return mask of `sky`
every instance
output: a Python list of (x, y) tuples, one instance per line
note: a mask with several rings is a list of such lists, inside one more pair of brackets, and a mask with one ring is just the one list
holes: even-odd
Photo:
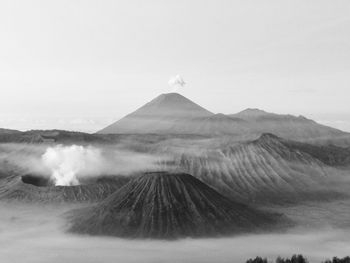
[(94, 132), (129, 113), (160, 94), (173, 91), (168, 84), (170, 78), (179, 75), (188, 83), (177, 91), (214, 113), (234, 113), (247, 108), (259, 108), (270, 112), (303, 115), (328, 125), (350, 131), (350, 0), (241, 0), (145, 0), (42, 0), (0, 0), (0, 127), (24, 130), (54, 128)]

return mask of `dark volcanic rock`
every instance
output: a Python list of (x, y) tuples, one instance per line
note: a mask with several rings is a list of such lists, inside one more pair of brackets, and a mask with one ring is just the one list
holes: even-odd
[(281, 216), (262, 212), (239, 203), (234, 202), (218, 193), (213, 189), (189, 174), (171, 174), (163, 172), (149, 173), (132, 180), (118, 191), (96, 206), (73, 211), (68, 215), (71, 221), (70, 232), (97, 235), (105, 235), (135, 238), (152, 238), (169, 239), (183, 237), (199, 237), (223, 235), (228, 235), (257, 230), (261, 230), (282, 221)]

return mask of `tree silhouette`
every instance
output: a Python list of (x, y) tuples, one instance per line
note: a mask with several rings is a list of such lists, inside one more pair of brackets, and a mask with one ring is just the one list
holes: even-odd
[(267, 259), (265, 257), (264, 259), (260, 257), (256, 257), (255, 259), (250, 259), (245, 262), (248, 263), (268, 263)]
[[(290, 258), (286, 258), (278, 257), (277, 258), (275, 261), (275, 263), (308, 263), (308, 260), (303, 256), (299, 254), (300, 255), (294, 255)], [(245, 262), (247, 263), (266, 263), (268, 262), (266, 258), (257, 257), (254, 259), (250, 259)], [(350, 263), (350, 261), (338, 262), (339, 261), (334, 262), (330, 261), (327, 261), (323, 263)]]
[(335, 258), (334, 256), (332, 260), (327, 260), (322, 263), (350, 263), (350, 257), (348, 256), (341, 259), (336, 257)]

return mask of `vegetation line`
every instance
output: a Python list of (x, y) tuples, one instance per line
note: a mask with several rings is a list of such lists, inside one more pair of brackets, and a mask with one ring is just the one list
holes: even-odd
[[(277, 257), (275, 261), (274, 262), (277, 263), (307, 263), (309, 262), (306, 257), (303, 257), (305, 256), (298, 254), (300, 255), (294, 255), (290, 258), (287, 258)], [(328, 259), (322, 262), (323, 263), (350, 263), (350, 258), (348, 255), (347, 257), (341, 258), (333, 257), (332, 261)], [(246, 263), (270, 263), (274, 261), (267, 260), (266, 258), (256, 257), (256, 258), (247, 260)]]

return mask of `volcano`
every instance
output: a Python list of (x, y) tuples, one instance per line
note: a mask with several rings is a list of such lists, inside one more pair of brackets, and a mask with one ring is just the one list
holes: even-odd
[(205, 109), (192, 101), (177, 93), (170, 93), (161, 95), (137, 110), (111, 125), (98, 132), (104, 134), (190, 134), (205, 135), (234, 134), (246, 132), (248, 128), (245, 124), (244, 120), (229, 117), (223, 114), (215, 114)]
[(349, 139), (349, 134), (339, 130), (319, 124), (314, 121), (301, 116), (285, 115), (270, 113), (257, 109), (247, 109), (238, 113), (229, 115), (221, 114), (215, 114), (209, 111), (181, 95), (177, 93), (169, 93), (160, 95), (134, 112), (128, 115), (98, 132), (100, 134), (192, 134), (210, 136), (233, 135), (242, 140), (251, 140), (257, 138), (263, 133), (272, 133), (284, 138), (298, 140), (336, 140), (341, 141), (345, 138)]
[(70, 232), (95, 235), (106, 235), (135, 238), (149, 238), (170, 239), (184, 237), (199, 237), (225, 235), (229, 235), (257, 230), (262, 230), (274, 226), (282, 221), (281, 216), (256, 210), (245, 205), (233, 201), (223, 196), (199, 180), (188, 174), (176, 173), (158, 172), (154, 173), (147, 173), (132, 180), (119, 190), (97, 205), (92, 207), (73, 211), (69, 216), (71, 223)]
[(167, 94), (163, 94), (159, 96), (129, 115), (98, 132), (104, 134), (114, 134), (116, 133), (121, 134), (158, 133), (165, 133), (169, 134), (176, 133), (196, 133), (196, 128), (193, 122), (197, 122), (202, 119), (214, 115), (212, 113), (181, 95), (176, 93), (171, 93)]

